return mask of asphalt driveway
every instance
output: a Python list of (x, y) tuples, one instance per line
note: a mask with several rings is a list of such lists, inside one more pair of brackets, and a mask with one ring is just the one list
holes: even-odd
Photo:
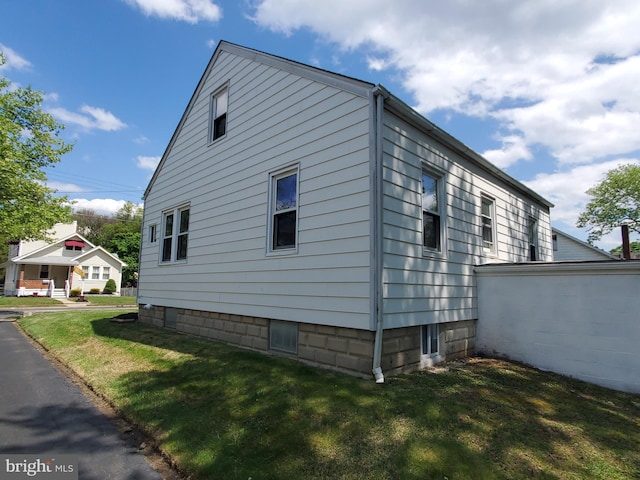
[(41, 353), (21, 334), (13, 323), (0, 320), (0, 459), (3, 454), (68, 454), (77, 456), (79, 479), (88, 480), (122, 479), (130, 480), (163, 479), (161, 475), (151, 467), (138, 448), (137, 442), (128, 441), (114, 422), (102, 413), (81, 391), (77, 386), (63, 375), (43, 357)]

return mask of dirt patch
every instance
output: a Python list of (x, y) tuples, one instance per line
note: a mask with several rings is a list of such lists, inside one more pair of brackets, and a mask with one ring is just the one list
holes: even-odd
[(138, 313), (136, 312), (127, 312), (129, 313), (124, 313), (110, 319), (110, 322), (117, 323), (129, 323), (134, 322), (138, 320)]

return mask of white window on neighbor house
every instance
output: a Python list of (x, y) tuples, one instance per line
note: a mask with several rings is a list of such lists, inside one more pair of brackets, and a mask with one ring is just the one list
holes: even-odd
[(297, 353), (298, 335), (298, 326), (296, 323), (283, 321), (277, 321), (273, 320), (270, 322), (269, 335), (270, 349), (291, 353)]
[(110, 267), (103, 267), (102, 270), (102, 279), (104, 280), (108, 280), (110, 277)]
[(91, 279), (94, 280), (99, 280), (100, 278), (100, 266), (92, 266), (92, 270)]
[(188, 241), (190, 210), (188, 206), (184, 206), (167, 211), (163, 215), (163, 231), (161, 257), (161, 262), (165, 262), (182, 261), (187, 259)]
[(149, 226), (148, 233), (148, 243), (156, 243), (157, 241), (157, 224), (153, 224)]
[(296, 168), (270, 175), (270, 220), (269, 224), (270, 232), (270, 242), (269, 251), (295, 250), (297, 243), (298, 195), (298, 168)]
[(422, 230), (423, 238), (423, 245), (425, 252), (442, 252), (444, 225), (443, 219), (444, 211), (444, 180), (443, 176), (427, 169), (423, 169), (421, 179)]
[(484, 251), (488, 253), (494, 254), (496, 253), (495, 230), (495, 201), (488, 196), (482, 195), (481, 198), (481, 214), (482, 236), (482, 242)]
[(209, 142), (213, 142), (218, 139), (226, 136), (227, 126), (228, 94), (228, 87), (226, 86), (217, 91), (211, 96), (210, 105), (210, 109)]
[(528, 246), (529, 250), (528, 255), (529, 261), (538, 261), (538, 232), (537, 219), (531, 216), (528, 219)]
[(422, 355), (426, 355), (433, 356), (439, 353), (439, 324), (430, 324), (428, 325), (423, 325), (421, 328), (421, 351)]

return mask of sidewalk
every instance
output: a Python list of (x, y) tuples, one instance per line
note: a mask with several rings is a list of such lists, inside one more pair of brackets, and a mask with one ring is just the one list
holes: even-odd
[(0, 372), (0, 460), (5, 454), (72, 455), (77, 456), (79, 479), (148, 479), (159, 480), (163, 477), (151, 467), (138, 449), (138, 445), (125, 441), (114, 422), (105, 416), (91, 401), (86, 398), (77, 386), (65, 377), (44, 358), (10, 322), (0, 322), (0, 364), (4, 366)]

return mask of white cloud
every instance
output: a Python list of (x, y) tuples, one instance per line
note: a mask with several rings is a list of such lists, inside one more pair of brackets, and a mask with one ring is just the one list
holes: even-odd
[(634, 163), (640, 163), (637, 159), (618, 159), (595, 164), (576, 166), (568, 170), (554, 173), (540, 173), (533, 180), (523, 182), (529, 187), (551, 201), (555, 206), (551, 211), (552, 220), (574, 226), (579, 215), (584, 209), (590, 198), (586, 191), (603, 180), (608, 171), (623, 164)]
[(0, 65), (0, 70), (23, 70), (27, 69), (31, 67), (31, 63), (12, 49), (6, 45), (0, 44), (0, 51), (4, 56), (5, 61), (4, 65)]
[(182, 21), (193, 24), (203, 21), (218, 22), (222, 16), (222, 10), (220, 6), (210, 0), (124, 0), (130, 5), (139, 8), (146, 16), (155, 16), (164, 19), (169, 19)]
[(497, 119), (504, 134), (504, 147), (489, 153), (505, 166), (529, 158), (532, 145), (545, 148), (561, 163), (589, 163), (610, 155), (623, 155), (640, 149), (640, 96), (637, 85), (640, 65), (640, 2), (629, 0), (573, 0), (505, 2), (501, 0), (428, 2), (373, 0), (328, 0), (321, 2), (306, 0), (262, 0), (255, 3), (252, 18), (258, 24), (287, 35), (298, 29), (307, 28), (343, 49), (363, 49), (363, 56), (373, 70), (394, 69), (400, 73), (404, 87), (413, 95), (418, 110), (426, 114), (438, 109)]
[(133, 142), (137, 144), (144, 144), (148, 142), (149, 140), (146, 136), (142, 135), (133, 139)]
[(73, 112), (61, 107), (48, 108), (48, 112), (65, 124), (74, 124), (86, 130), (92, 130), (96, 129), (106, 131), (116, 131), (125, 128), (127, 125), (110, 112), (101, 108), (84, 105), (77, 112)]
[(523, 137), (515, 135), (502, 137), (502, 148), (498, 149), (488, 150), (482, 153), (483, 156), (500, 168), (506, 168), (514, 164), (520, 160), (533, 160), (533, 155), (525, 143)]
[(141, 169), (154, 171), (159, 163), (161, 158), (160, 156), (138, 156), (136, 159), (136, 166)]
[(216, 46), (218, 42), (217, 42), (213, 39), (209, 39), (207, 42), (207, 47), (210, 49), (214, 49)]
[[(74, 210), (89, 209), (94, 211), (99, 214), (108, 215), (113, 215), (124, 206), (126, 202), (125, 200), (105, 199), (96, 199), (75, 198), (71, 200), (74, 204), (72, 206)], [(138, 204), (139, 208), (143, 208), (143, 204)]]

